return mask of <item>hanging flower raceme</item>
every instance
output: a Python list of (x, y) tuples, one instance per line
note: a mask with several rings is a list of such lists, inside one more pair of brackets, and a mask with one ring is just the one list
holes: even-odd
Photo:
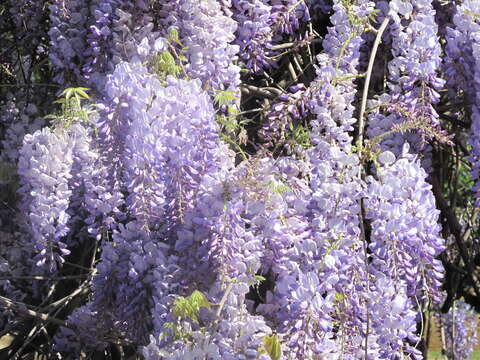
[(247, 1), (243, 0), (233, 0), (232, 5), (233, 19), (237, 21), (238, 25), (235, 35), (235, 43), (239, 45), (239, 54), (240, 58), (245, 64), (245, 65), (255, 73), (259, 72), (263, 69), (267, 68), (271, 65), (268, 58), (272, 44), (272, 32), (271, 25), (272, 7), (268, 1), (262, 0)]
[[(50, 17), (51, 27), (48, 33), (50, 40), (50, 59), (56, 70), (57, 74), (54, 79), (59, 84), (66, 85), (70, 83), (73, 77), (75, 83), (82, 79), (82, 66), (85, 61), (85, 55), (87, 47), (86, 43), (89, 21), (88, 17), (89, 13), (89, 7), (85, 6), (86, 2), (81, 0), (70, 1), (66, 2), (62, 0), (54, 0), (50, 6)], [(86, 3), (90, 5), (91, 1), (89, 0)]]
[(103, 94), (105, 85), (106, 75), (112, 73), (117, 65), (122, 61), (144, 61), (162, 49), (159, 43), (160, 36), (159, 32), (153, 32), (153, 18), (149, 8), (144, 1), (124, 0), (106, 0), (92, 1), (86, 2), (66, 1), (54, 1), (50, 8), (50, 15), (51, 27), (49, 31), (51, 47), (50, 58), (56, 69), (55, 81), (62, 85), (81, 85), (90, 87)]
[(479, 25), (472, 14), (480, 10), (477, 3), (473, 1), (466, 1), (459, 6), (452, 4), (454, 12), (452, 19), (452, 23), (447, 26), (445, 37), (446, 41), (445, 48), (445, 55), (443, 63), (444, 72), (446, 76), (446, 85), (450, 98), (457, 103), (464, 101), (473, 105), (476, 101), (476, 87), (474, 77), (475, 71), (471, 70), (476, 68), (476, 61), (473, 55), (473, 47), (476, 37), (474, 34), (479, 31)]
[(210, 91), (222, 91), (227, 90), (238, 91), (238, 86), (240, 82), (240, 69), (235, 63), (239, 50), (238, 46), (232, 44), (237, 26), (236, 22), (231, 18), (229, 9), (226, 16), (219, 1), (215, 0), (204, 0), (200, 1), (186, 0), (180, 0), (176, 9), (180, 23), (174, 25), (179, 27), (179, 31), (181, 42), (187, 49), (187, 55), (189, 62), (186, 68), (189, 77), (201, 79), (204, 88)]
[[(310, 175), (310, 188), (308, 197), (299, 196), (295, 209), (298, 216), (306, 220), (306, 228), (299, 235), (293, 236), (284, 257), (276, 267), (280, 269), (275, 288), (267, 304), (259, 307), (270, 315), (275, 314), (275, 309), (286, 308), (287, 312), (277, 312), (276, 322), (280, 324), (279, 330), (286, 338), (289, 353), (298, 358), (310, 358), (316, 356), (333, 358), (340, 353), (355, 358), (363, 340), (350, 337), (346, 329), (362, 330), (365, 312), (365, 294), (361, 294), (366, 285), (367, 276), (359, 220), (360, 208), (359, 203), (362, 193), (358, 156), (350, 153), (352, 137), (348, 134), (355, 121), (353, 117), (355, 90), (352, 78), (343, 76), (356, 72), (364, 24), (352, 24), (348, 11), (354, 11), (367, 19), (374, 6), (367, 1), (348, 7), (337, 1), (334, 5), (334, 23), (324, 41), (324, 52), (318, 56), (319, 66), (310, 105), (315, 118), (312, 122), (311, 140), (313, 147), (308, 153), (308, 167)], [(333, 327), (335, 321), (339, 321), (341, 329)], [(340, 296), (345, 299), (340, 306), (337, 300)], [(301, 206), (301, 198), (308, 201)]]
[(378, 179), (370, 178), (368, 192), (365, 202), (367, 217), (371, 222), (372, 231), (369, 247), (373, 255), (373, 261), (372, 266), (382, 273), (387, 274), (399, 284), (404, 283), (407, 287), (407, 295), (422, 301), (427, 298), (432, 298), (435, 302), (439, 302), (439, 293), (443, 277), (443, 265), (436, 257), (445, 249), (444, 240), (440, 237), (439, 212), (435, 206), (435, 199), (431, 190), (431, 186), (426, 181), (427, 174), (414, 157), (407, 154), (408, 147), (406, 146), (402, 157), (396, 159), (392, 152), (384, 152), (379, 159), (384, 164), (376, 170)]
[(69, 217), (67, 210), (72, 192), (67, 183), (71, 177), (71, 168), (73, 163), (72, 150), (73, 144), (70, 135), (61, 129), (54, 131), (48, 128), (44, 128), (31, 135), (25, 136), (19, 159), (18, 168), (22, 186), (20, 190), (23, 195), (24, 200), (22, 205), (31, 227), (33, 241), (39, 253), (37, 257), (39, 266), (45, 265), (52, 273), (56, 269), (58, 264), (63, 262), (63, 256), (70, 254), (62, 238), (69, 232), (67, 225)]
[[(440, 100), (439, 90), (443, 88), (445, 81), (439, 77), (437, 73), (440, 69), (441, 61), (441, 47), (437, 33), (438, 27), (435, 21), (435, 14), (431, 0), (421, 1), (394, 1), (390, 3), (390, 11), (387, 15), (390, 19), (390, 34), (393, 59), (388, 63), (388, 84), (389, 92), (370, 104), (374, 110), (369, 116), (367, 136), (374, 138), (393, 130), (393, 134), (389, 134), (382, 142), (382, 149), (392, 151), (397, 155), (401, 154), (403, 143), (407, 140), (411, 145), (411, 150), (418, 154), (424, 150), (425, 158), (424, 167), (431, 168), (431, 155), (426, 147), (426, 140), (432, 139), (436, 134), (443, 135), (443, 131), (439, 127), (438, 115), (434, 107)], [(404, 136), (404, 132), (414, 132)]]

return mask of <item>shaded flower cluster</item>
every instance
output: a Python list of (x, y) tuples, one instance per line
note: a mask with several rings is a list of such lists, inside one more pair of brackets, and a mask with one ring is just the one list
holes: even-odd
[(455, 301), (454, 304), (446, 314), (439, 314), (436, 319), (441, 331), (444, 333), (445, 339), (445, 344), (446, 356), (450, 359), (470, 359), (474, 350), (478, 343), (478, 335), (477, 330), (478, 320), (478, 316), (470, 305), (469, 305), (462, 299)]

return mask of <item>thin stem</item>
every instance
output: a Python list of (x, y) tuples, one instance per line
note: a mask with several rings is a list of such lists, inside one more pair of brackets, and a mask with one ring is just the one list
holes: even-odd
[(79, 279), (83, 279), (91, 275), (92, 274), (79, 274), (77, 275), (70, 275), (53, 277), (39, 276), (0, 276), (0, 280), (42, 280), (47, 281), (51, 280), (58, 281), (62, 280)]
[[(390, 20), (388, 15), (383, 21), (376, 35), (369, 61), (368, 67), (367, 69), (365, 82), (362, 97), (359, 119), (358, 126), (358, 134), (357, 143), (362, 146), (363, 143), (364, 121), (364, 115), (366, 107), (369, 85), (374, 62), (379, 45), (381, 41), (382, 36)], [(361, 157), (361, 148), (359, 151), (359, 157)]]
[(43, 87), (52, 87), (59, 88), (62, 86), (54, 84), (38, 83), (30, 83), (28, 84), (0, 84), (0, 87), (14, 87), (16, 88), (36, 86)]
[[(361, 233), (362, 242), (364, 255), (366, 283), (367, 296), (370, 289), (369, 273), (368, 262), (368, 254), (367, 245), (363, 220), (364, 220), (363, 211), (364, 207), (363, 206), (363, 199), (360, 199), (359, 202), (360, 205), (359, 222)], [(368, 359), (368, 340), (370, 328), (370, 318), (368, 302), (366, 299), (366, 324), (365, 345), (365, 349), (364, 351), (365, 355), (365, 359)], [(368, 299), (368, 295), (367, 298)]]
[(219, 304), (219, 306), (216, 312), (216, 316), (219, 317), (222, 310), (228, 297), (228, 296), (233, 288), (233, 282), (230, 282)]
[[(382, 23), (377, 33), (371, 53), (367, 70), (365, 83), (363, 91), (359, 121), (359, 130), (357, 142), (359, 145), (359, 158), (361, 158), (361, 146), (363, 143), (363, 139), (364, 123), (363, 118), (365, 111), (369, 85), (374, 62), (374, 61), (382, 35), (388, 25), (389, 19), (387, 16)], [(367, 240), (365, 235), (363, 209), (363, 199), (359, 199), (360, 209), (359, 218), (365, 262), (366, 280), (367, 292), (370, 292), (369, 272), (368, 265), (368, 259)], [(366, 312), (366, 327), (365, 344), (364, 355), (366, 360), (368, 357), (368, 340), (370, 328), (370, 319), (368, 305), (367, 301)], [(362, 171), (363, 167), (359, 166), (359, 176), (363, 175)]]
[(317, 43), (322, 43), (323, 39), (321, 38), (314, 38), (316, 39), (293, 42), (289, 42), (276, 45), (272, 45), (272, 50), (279, 50), (288, 49), (294, 47), (301, 47)]
[(242, 94), (247, 96), (251, 94), (252, 93), (270, 99), (274, 99), (278, 96), (282, 94), (283, 93), (279, 90), (275, 88), (271, 87), (265, 87), (261, 88), (251, 85), (242, 85), (240, 89), (242, 93)]
[(297, 74), (296, 74), (293, 66), (291, 62), (289, 62), (288, 65), (288, 69), (290, 73), (292, 80), (293, 81), (295, 82), (299, 80), (298, 79)]

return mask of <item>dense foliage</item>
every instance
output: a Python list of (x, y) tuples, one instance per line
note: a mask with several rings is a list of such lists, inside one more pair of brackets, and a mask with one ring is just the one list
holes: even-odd
[(43, 354), (52, 359), (392, 359), (426, 359), (431, 319), (436, 319), (441, 330), (445, 355), (450, 359), (468, 359), (477, 343), (476, 330), (480, 299), (479, 207), (480, 198), (480, 3), (470, 0), (142, 0), (4, 0), (0, 5), (0, 310), (0, 359), (25, 359)]

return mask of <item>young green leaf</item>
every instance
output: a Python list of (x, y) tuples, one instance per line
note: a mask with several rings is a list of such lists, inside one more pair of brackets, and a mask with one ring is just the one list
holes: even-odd
[(271, 335), (268, 335), (263, 338), (263, 342), (266, 353), (269, 355), (272, 360), (279, 360), (282, 354), (281, 346), (280, 342), (278, 338), (275, 334)]

